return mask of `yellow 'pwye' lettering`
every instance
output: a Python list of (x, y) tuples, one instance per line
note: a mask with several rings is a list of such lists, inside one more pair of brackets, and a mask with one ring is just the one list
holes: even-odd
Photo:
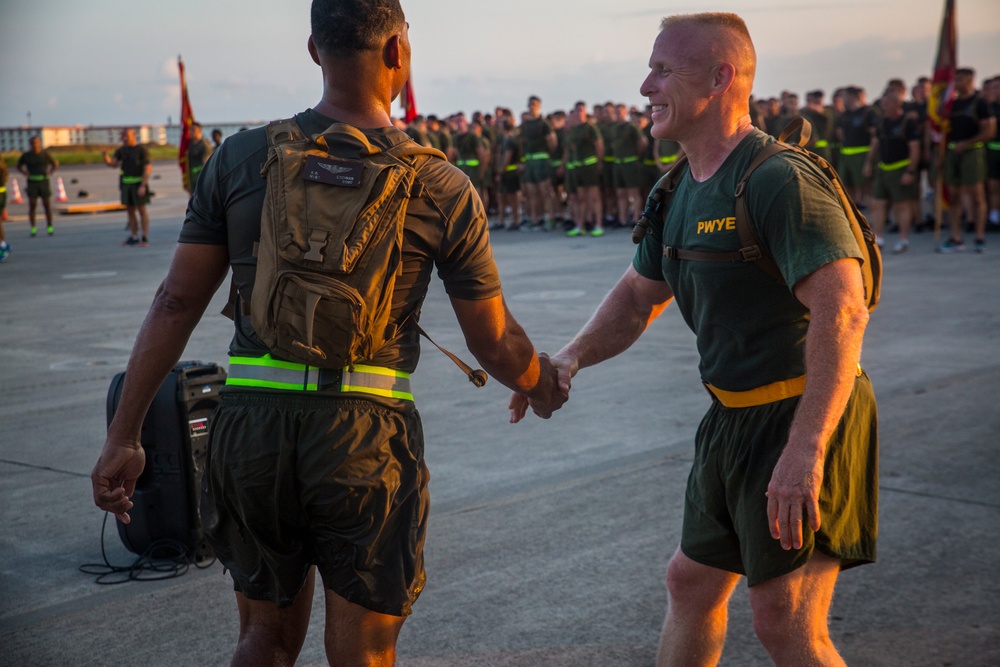
[(711, 233), (724, 230), (729, 231), (735, 230), (735, 217), (731, 216), (726, 218), (700, 221), (697, 224), (697, 229), (696, 234)]

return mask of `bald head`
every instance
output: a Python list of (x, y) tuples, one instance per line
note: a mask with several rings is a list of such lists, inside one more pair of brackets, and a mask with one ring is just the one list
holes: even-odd
[(751, 94), (755, 75), (756, 61), (755, 50), (745, 22), (737, 14), (721, 12), (672, 15), (664, 18), (660, 24), (661, 31), (669, 31), (669, 36), (690, 60), (709, 68), (721, 63), (729, 63), (736, 69), (731, 91), (735, 96), (746, 99)]

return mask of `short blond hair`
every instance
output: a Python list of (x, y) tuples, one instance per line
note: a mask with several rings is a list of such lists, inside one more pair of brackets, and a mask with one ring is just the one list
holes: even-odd
[[(680, 14), (663, 17), (660, 26), (661, 31), (665, 29), (683, 24), (694, 24), (699, 27), (725, 31), (737, 37), (737, 41), (725, 44), (724, 49), (727, 57), (731, 58), (738, 71), (739, 77), (744, 79), (749, 93), (752, 88), (756, 66), (756, 55), (751, 36), (744, 20), (738, 14), (726, 12), (705, 12), (701, 13)], [(717, 49), (719, 43), (715, 43), (712, 48)]]

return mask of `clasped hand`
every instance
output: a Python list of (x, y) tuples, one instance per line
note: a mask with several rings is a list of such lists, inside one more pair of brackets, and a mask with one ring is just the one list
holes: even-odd
[(517, 423), (526, 415), (529, 405), (536, 416), (547, 419), (568, 400), (572, 377), (575, 373), (576, 367), (571, 360), (561, 358), (557, 355), (554, 359), (544, 352), (539, 354), (540, 374), (539, 381), (531, 395), (515, 392), (511, 397), (508, 407), (510, 411), (510, 423)]

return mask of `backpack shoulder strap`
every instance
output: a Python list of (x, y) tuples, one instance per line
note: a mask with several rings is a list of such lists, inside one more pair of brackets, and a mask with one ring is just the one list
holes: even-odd
[[(746, 202), (746, 191), (748, 182), (755, 170), (769, 158), (786, 150), (792, 150), (792, 146), (780, 141), (768, 145), (757, 154), (738, 183), (736, 189), (736, 206), (735, 217), (736, 229), (741, 246), (739, 253), (742, 257), (741, 261), (754, 261), (758, 266), (763, 271), (781, 284), (786, 283), (776, 263), (772, 257), (761, 250), (759, 239), (750, 222), (751, 217)], [(809, 132), (802, 132), (808, 141)], [(789, 126), (795, 124), (794, 120)]]
[(306, 137), (298, 125), (292, 117), (287, 119), (276, 120), (269, 123), (266, 127), (266, 132), (269, 146), (296, 141), (304, 140)]

